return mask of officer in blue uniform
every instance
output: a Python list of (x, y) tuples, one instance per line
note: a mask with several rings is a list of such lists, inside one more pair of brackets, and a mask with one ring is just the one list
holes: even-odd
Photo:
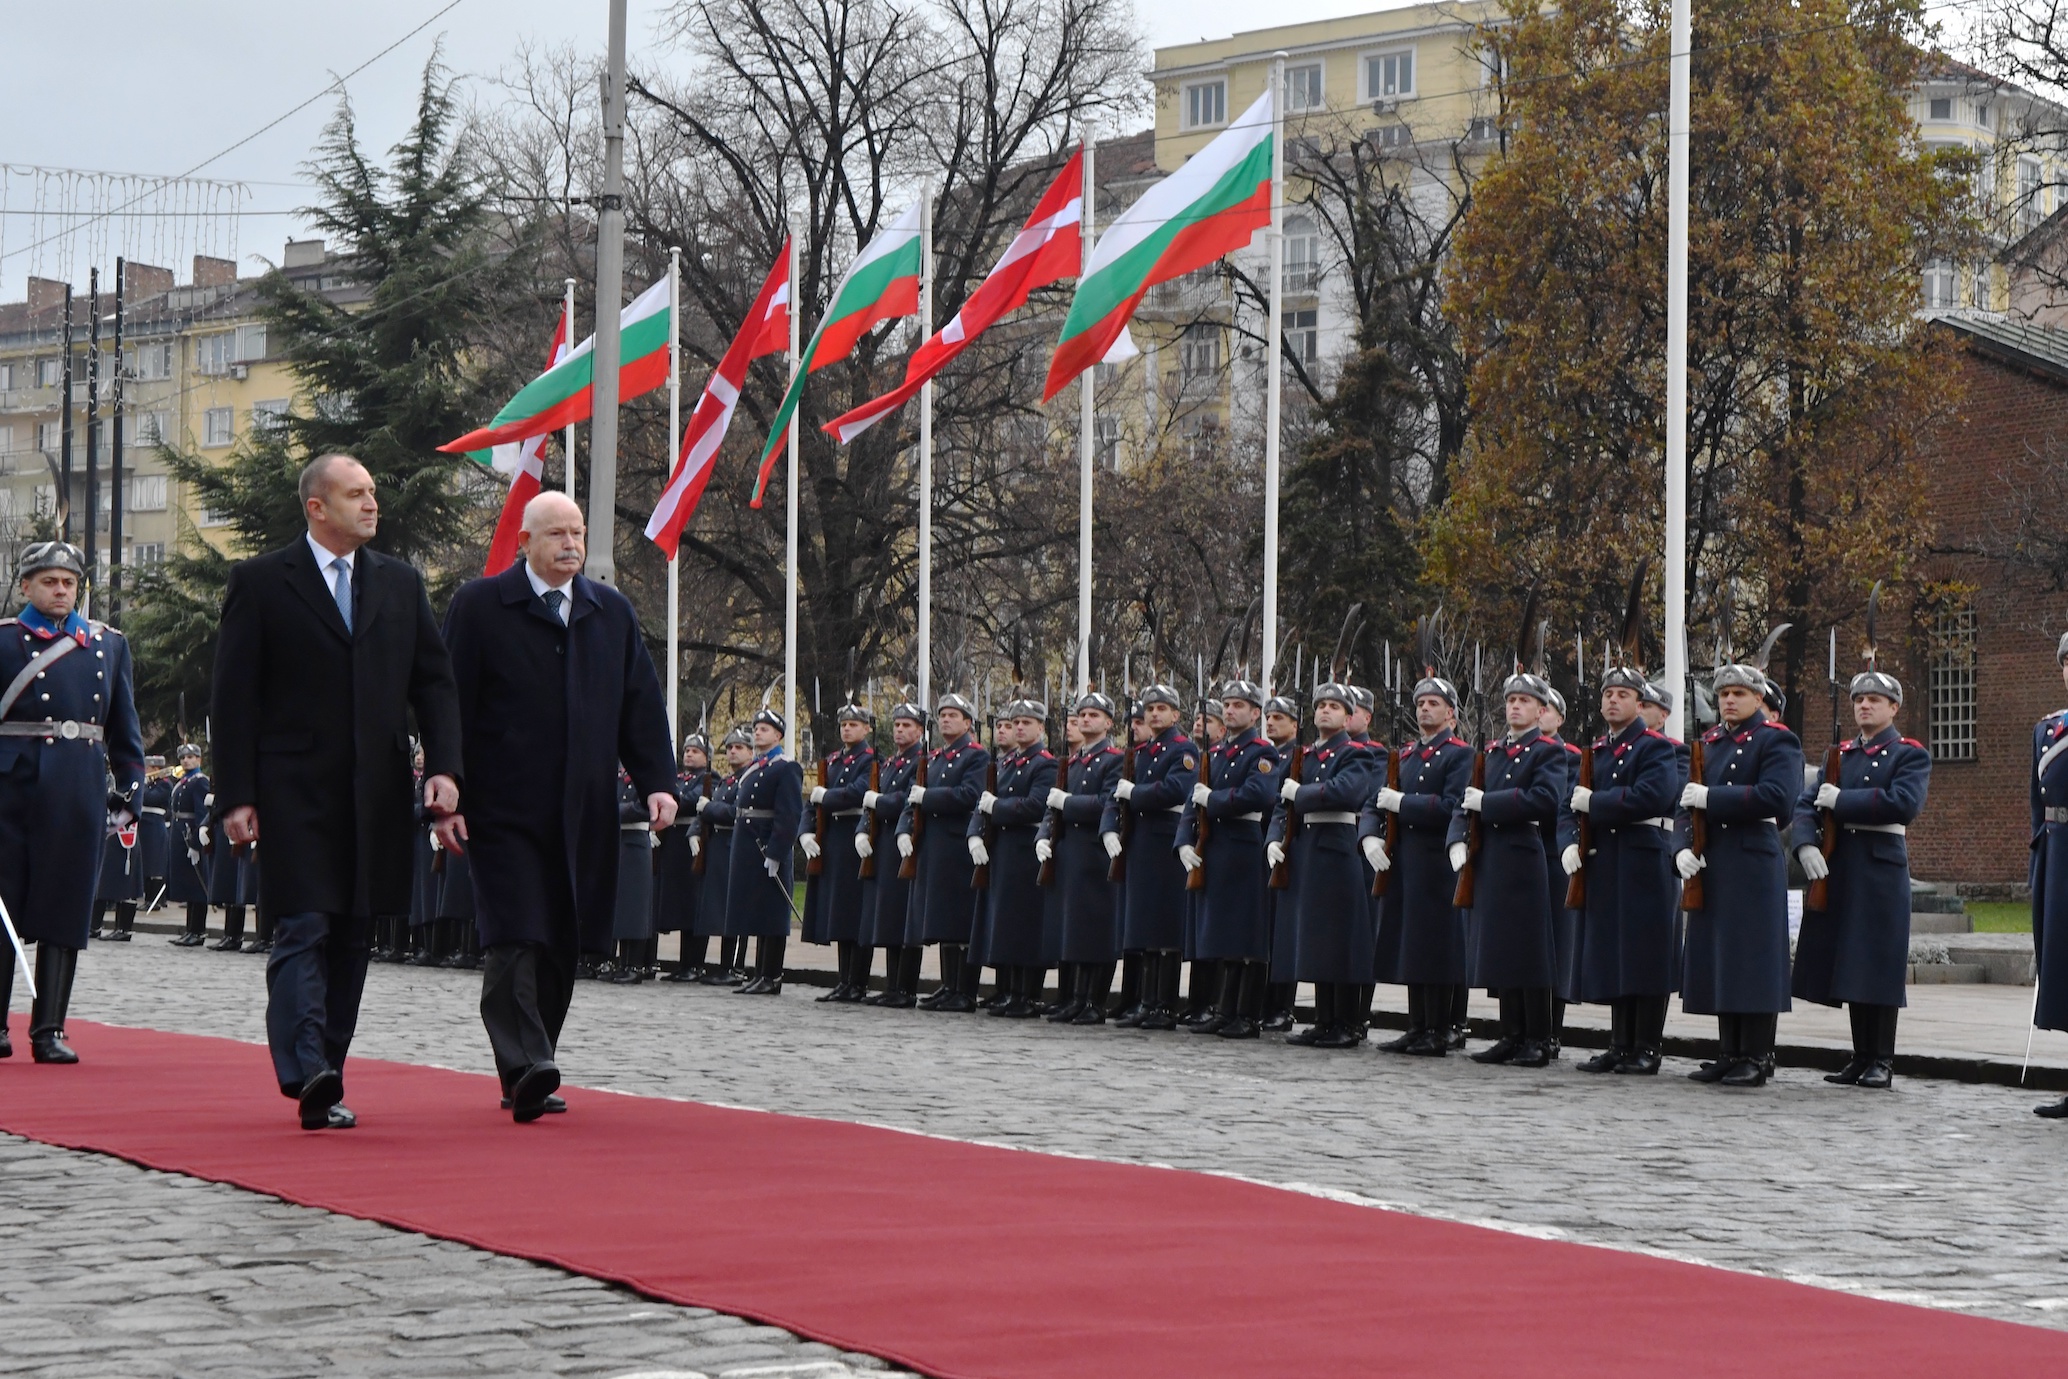
[[(1827, 1076), (1826, 1081), (1878, 1089), (1891, 1088), (1897, 1011), (1906, 1004), (1911, 898), (1905, 831), (1925, 805), (1931, 770), (1930, 750), (1900, 734), (1894, 721), (1903, 699), (1901, 683), (1871, 665), (1849, 685), (1859, 734), (1841, 746), (1839, 779), (1828, 781), (1822, 769), (1796, 802), (1790, 841), (1810, 882), (1826, 880), (1828, 905), (1821, 911), (1805, 910), (1797, 942), (1791, 995), (1821, 1004), (1848, 1006), (1854, 1054), (1842, 1070)], [(1826, 810), (1839, 823), (1836, 848), (1827, 860), (1818, 844)]]
[(224, 929), (222, 937), (208, 949), (214, 952), (243, 952), (247, 908), (256, 901), (255, 867), (251, 854), (254, 844), (232, 844), (222, 829), (220, 809), (211, 793), (206, 802), (208, 817), (203, 831), (209, 902), (224, 909)]
[[(979, 990), (982, 969), (996, 965), (989, 952), (990, 937), (986, 921), (987, 909), (983, 879), (972, 852), (973, 911), (970, 943), (964, 959), (966, 969), (976, 969), (967, 978), (972, 995)], [(992, 720), (990, 736), (991, 757), (979, 795), (988, 791), (1005, 758), (1016, 752), (1017, 735), (1002, 704)], [(992, 993), (975, 1001), (978, 1012), (990, 1012), (1009, 1003), (1014, 993), (1015, 975), (1001, 968), (995, 972)], [(974, 810), (969, 825), (981, 827), (980, 810)], [(969, 829), (965, 826), (965, 848)]]
[(967, 828), (966, 841), (973, 866), (987, 868), (987, 884), (980, 896), (980, 921), (986, 938), (985, 951), (1007, 999), (992, 1006), (991, 1015), (1024, 1020), (1042, 1013), (1040, 1001), (1054, 957), (1046, 949), (1051, 893), (1038, 885), (1037, 833), (1048, 809), (1047, 796), (1056, 783), (1059, 762), (1045, 742), (1047, 704), (1024, 696), (1009, 702), (1005, 710), (1013, 740), (1010, 751), (999, 756), (995, 790), (982, 793)]
[(900, 876), (902, 858), (893, 840), (920, 762), (925, 757), (926, 711), (914, 702), (899, 702), (891, 711), (892, 751), (877, 771), (877, 787), (862, 794), (863, 818), (855, 833), (855, 851), (869, 865), (873, 874), (862, 882), (861, 942), (885, 952), (885, 988), (864, 1003), (895, 1009), (909, 1009), (916, 1005), (923, 947), (907, 944), (905, 935), (912, 882)]
[[(111, 814), (125, 827), (132, 821), (143, 776), (143, 744), (134, 704), (129, 646), (120, 632), (82, 617), (75, 610), (85, 570), (82, 553), (65, 542), (35, 542), (24, 551), (17, 570), (24, 606), (18, 616), (0, 621), (0, 894), (21, 941), (37, 945), (35, 985), (29, 1032), (33, 1059), (39, 1063), (76, 1063), (77, 1056), (64, 1041), (64, 1025), (80, 950), (87, 945), (102, 843)], [(12, 1053), (5, 1031), (15, 963), (13, 943), (0, 942), (0, 1057)]]
[[(1791, 816), (1804, 781), (1802, 751), (1794, 733), (1764, 712), (1764, 669), (1743, 663), (1722, 666), (1713, 677), (1722, 721), (1703, 735), (1704, 774), (1682, 789), (1674, 863), (1683, 880), (1704, 875), (1704, 908), (1687, 911), (1682, 990), (1683, 1009), (1692, 1014), (1715, 1014), (1719, 1023), (1719, 1056), (1689, 1075), (1697, 1081), (1744, 1087), (1762, 1086), (1771, 1077), (1778, 1014), (1791, 1008), (1786, 858), (1779, 829)], [(1706, 812), (1706, 849), (1699, 856), (1691, 847), (1692, 810)]]
[(1280, 806), (1270, 822), (1266, 852), (1268, 866), (1288, 865), (1290, 885), (1280, 898), (1280, 922), (1290, 916), (1294, 942), (1292, 979), (1315, 984), (1315, 1023), (1288, 1038), (1288, 1043), (1320, 1048), (1348, 1048), (1363, 1043), (1363, 993), (1373, 972), (1376, 934), (1365, 864), (1356, 843), (1357, 811), (1376, 789), (1373, 750), (1351, 740), (1346, 727), (1353, 699), (1349, 686), (1327, 682), (1313, 691), (1317, 743), (1305, 748), (1298, 781), (1288, 769), (1279, 779)]
[[(1267, 887), (1267, 915), (1271, 936), (1262, 1020), (1258, 1023), (1262, 1032), (1287, 1032), (1293, 1028), (1297, 983), (1295, 976), (1296, 925), (1287, 891)], [(1283, 774), (1299, 751), (1299, 706), (1292, 697), (1280, 695), (1267, 698), (1264, 708), (1264, 736), (1276, 752)], [(1275, 792), (1265, 822), (1267, 838), (1278, 813), (1287, 807)]]
[[(1600, 703), (1607, 732), (1591, 744), (1593, 787), (1574, 784), (1560, 822), (1560, 881), (1585, 870), (1585, 907), (1579, 913), (1576, 999), (1611, 1006), (1611, 1045), (1579, 1065), (1581, 1072), (1655, 1075), (1660, 1068), (1664, 1023), (1681, 968), (1678, 885), (1672, 867), (1674, 813), (1683, 787), (1675, 742), (1646, 725), (1641, 707), (1647, 684), (1640, 668), (1619, 663), (1603, 673)], [(1582, 816), (1589, 821), (1588, 849), (1582, 855), (1579, 824)]]
[(821, 761), (822, 783), (811, 789), (807, 821), (813, 828), (799, 839), (806, 856), (819, 862), (822, 871), (806, 883), (805, 941), (835, 946), (838, 965), (837, 985), (816, 999), (820, 1002), (857, 1003), (865, 999), (874, 949), (862, 939), (863, 884), (860, 873), (863, 859), (853, 844), (863, 817), (862, 797), (868, 790), (872, 765), (879, 759), (870, 738), (874, 728), (873, 713), (851, 699), (836, 711), (842, 749)]
[(757, 938), (755, 975), (737, 994), (781, 995), (784, 953), (793, 918), (793, 851), (801, 829), (803, 802), (803, 770), (783, 755), (784, 719), (766, 706), (757, 713), (752, 724), (754, 760), (741, 775), (736, 790), (735, 824), (726, 894), (726, 924), (729, 935)]
[[(2039, 1029), (2068, 1030), (2068, 709), (2042, 717), (2033, 730), (2033, 768), (2030, 787), (2032, 861), (2029, 870), (2036, 984), (2033, 1024)], [(2036, 1107), (2035, 1114), (2051, 1119), (2068, 1119), (2068, 1096), (2061, 1101)], [(2068, 685), (2068, 633), (2057, 643), (2057, 661), (2064, 683)]]
[[(1473, 984), (1494, 990), (1500, 1005), (1501, 1037), (1489, 1048), (1470, 1055), (1474, 1062), (1529, 1067), (1547, 1066), (1553, 1054), (1553, 1003), (1556, 978), (1556, 935), (1549, 876), (1552, 870), (1542, 835), (1554, 826), (1567, 792), (1567, 752), (1540, 731), (1541, 712), (1552, 691), (1543, 678), (1520, 669), (1503, 684), (1506, 735), (1486, 746), (1483, 787), (1466, 786), (1448, 836), (1448, 854), (1454, 873), (1471, 861), (1476, 871), (1471, 913)], [(1470, 824), (1477, 814), (1481, 842), (1476, 857), (1469, 851)]]
[(617, 885), (612, 933), (616, 947), (615, 958), (600, 975), (619, 985), (637, 984), (645, 980), (650, 965), (648, 949), (653, 937), (654, 838), (647, 805), (628, 772), (621, 765), (618, 791), (619, 837)]
[(167, 941), (177, 947), (197, 947), (205, 942), (208, 907), (207, 886), (199, 867), (205, 863), (203, 833), (207, 820), (207, 802), (212, 796), (211, 782), (203, 770), (200, 748), (185, 742), (175, 751), (179, 766), (170, 801), (166, 894), (167, 902), (185, 907), (184, 931)]
[[(1390, 749), (1381, 736), (1374, 733), (1377, 697), (1371, 689), (1351, 683), (1347, 687), (1352, 699), (1345, 727), (1351, 741), (1370, 753), (1376, 782), (1382, 782)], [(1357, 1015), (1353, 1027), (1357, 1042), (1361, 1043), (1369, 1032), (1376, 984), (1367, 980), (1352, 997)], [(1364, 879), (1364, 893), (1374, 936), (1381, 918), (1383, 903), (1381, 898), (1370, 893), (1376, 872), (1368, 872)]]
[(981, 968), (967, 961), (976, 915), (977, 892), (972, 887), (974, 867), (967, 844), (968, 824), (984, 791), (992, 755), (970, 732), (976, 718), (975, 706), (961, 694), (942, 695), (935, 710), (943, 742), (927, 757), (925, 784), (910, 784), (896, 832), (898, 857), (915, 859), (915, 872), (908, 902), (904, 944), (909, 947), (940, 946), (941, 984), (933, 994), (917, 1003), (923, 1009), (955, 1013), (974, 1012)]
[[(1379, 775), (1375, 794), (1360, 811), (1359, 844), (1372, 870), (1390, 873), (1378, 926), (1374, 978), (1380, 983), (1407, 985), (1409, 1026), (1402, 1036), (1378, 1045), (1384, 1051), (1442, 1058), (1448, 1051), (1452, 989), (1469, 982), (1470, 968), (1463, 927), (1453, 901), (1457, 881), (1447, 861), (1447, 834), (1471, 776), (1473, 750), (1455, 731), (1460, 697), (1454, 684), (1425, 664), (1423, 677), (1412, 687), (1418, 738), (1398, 749), (1398, 787), (1388, 787)], [(1391, 817), (1398, 817), (1398, 848), (1389, 854), (1384, 841)]]
[(658, 979), (676, 983), (695, 983), (708, 955), (708, 938), (695, 938), (695, 921), (700, 880), (695, 873), (695, 854), (689, 842), (696, 829), (696, 806), (703, 796), (710, 773), (711, 745), (702, 730), (686, 737), (674, 790), (678, 804), (676, 822), (663, 832), (657, 862), (655, 920), (656, 932), (678, 934), (678, 956), (673, 967)]
[[(118, 827), (111, 818), (102, 849), (99, 882), (96, 890), (90, 933), (91, 938), (107, 941), (129, 942), (138, 906), (146, 896), (140, 828), (133, 822), (126, 827)], [(112, 905), (116, 920), (111, 927), (107, 922), (107, 912)]]
[[(1223, 963), (1200, 952), (1201, 931), (1205, 909), (1205, 891), (1192, 889), (1193, 871), (1187, 867), (1186, 915), (1181, 958), (1187, 969), (1185, 985), (1185, 1012), (1179, 1019), (1179, 1027), (1197, 1032), (1218, 1026), (1217, 1001)], [(1205, 777), (1212, 750), (1227, 738), (1229, 732), (1225, 706), (1219, 699), (1203, 698), (1192, 719), (1191, 734), (1200, 751), (1200, 776)], [(1179, 847), (1185, 844), (1185, 822), (1193, 808), (1188, 800), (1180, 817)]]
[(1132, 779), (1118, 777), (1101, 828), (1101, 841), (1109, 857), (1123, 856), (1122, 818), (1128, 819), (1122, 899), (1122, 949), (1142, 954), (1140, 1014), (1123, 1013), (1115, 1023), (1150, 1030), (1175, 1030), (1186, 912), (1185, 870), (1176, 852), (1179, 818), (1196, 782), (1200, 763), (1198, 746), (1179, 726), (1181, 704), (1177, 690), (1166, 683), (1147, 686), (1138, 700), (1148, 738), (1134, 748)]
[(146, 759), (146, 780), (139, 798), (139, 845), (146, 891), (144, 911), (156, 911), (163, 903), (170, 849), (169, 811), (175, 778), (164, 756), (150, 754)]
[(727, 926), (727, 899), (740, 777), (753, 758), (752, 742), (744, 729), (735, 727), (721, 741), (728, 769), (696, 805), (698, 829), (691, 837), (692, 858), (702, 865), (693, 934), (700, 939), (718, 938), (720, 951), (717, 965), (705, 968), (698, 979), (701, 984), (743, 986), (748, 979), (744, 970), (745, 940)]
[[(1559, 864), (1563, 820), (1568, 816), (1567, 800), (1561, 799), (1558, 811), (1541, 822), (1540, 835), (1546, 850), (1546, 873), (1554, 924), (1555, 964), (1550, 1050), (1552, 1059), (1560, 1058), (1564, 1017), (1569, 1004), (1580, 1002), (1577, 962), (1580, 914), (1563, 904), (1569, 881)], [(1566, 750), (1566, 793), (1577, 784), (1582, 746), (1563, 738), (1562, 731), (1567, 715), (1567, 705), (1561, 693), (1547, 683), (1548, 698), (1539, 715), (1539, 727), (1546, 738)]]
[[(1194, 1031), (1232, 1038), (1258, 1038), (1270, 952), (1268, 869), (1264, 858), (1265, 826), (1283, 776), (1278, 752), (1260, 733), (1264, 696), (1258, 684), (1237, 679), (1221, 687), (1219, 700), (1227, 733), (1204, 753), (1205, 767), (1181, 816), (1177, 837), (1180, 860), (1188, 875), (1203, 873), (1196, 947), (1198, 961), (1218, 965), (1218, 990), (1208, 1018), (1189, 1024)], [(1206, 841), (1200, 842), (1199, 819), (1206, 819)]]
[(1123, 760), (1122, 750), (1112, 739), (1116, 705), (1103, 693), (1087, 692), (1078, 698), (1074, 711), (1080, 741), (1046, 795), (1047, 810), (1035, 848), (1038, 863), (1053, 863), (1052, 889), (1062, 911), (1061, 960), (1073, 974), (1072, 989), (1049, 1018), (1054, 1023), (1100, 1025), (1110, 1017), (1106, 1005), (1121, 952), (1119, 889), (1110, 879), (1110, 859), (1100, 839), (1101, 828)]

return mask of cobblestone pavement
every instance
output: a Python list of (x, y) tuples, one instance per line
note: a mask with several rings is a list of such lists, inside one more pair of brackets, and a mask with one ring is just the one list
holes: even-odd
[[(721, 987), (581, 985), (560, 1058), (570, 1083), (888, 1125), (970, 1141), (1225, 1173), (1343, 1198), (1567, 1240), (1670, 1255), (1883, 1297), (2041, 1325), (2068, 1325), (2068, 1202), (2057, 1189), (2066, 1128), (2029, 1115), (2036, 1093), (1907, 1079), (1885, 1094), (1829, 1087), (1813, 1074), (1787, 1071), (1768, 1089), (1741, 1093), (1687, 1083), (1682, 1063), (1658, 1079), (1582, 1077), (1567, 1063), (1535, 1071), (1256, 1043), (814, 1004), (804, 987), (777, 999), (742, 998)], [(691, 1361), (708, 1330), (747, 1324), (653, 1303), (563, 1273), (239, 1193), (14, 1141), (0, 1155), (0, 1290), (10, 1334), (31, 1307), (112, 1354), (174, 1332), (223, 1356), (177, 1373), (289, 1373), (233, 1352), (252, 1341), (242, 1317), (319, 1318), (325, 1335), (355, 1337), (371, 1317), (377, 1337), (341, 1373), (473, 1373), (470, 1346), (452, 1342), (449, 1362), (423, 1345), (454, 1341), (437, 1327), (475, 1325), (498, 1348), (497, 1372), (623, 1373), (630, 1366), (574, 1337), (660, 1347), (622, 1355), (714, 1372), (721, 1359)], [(75, 1014), (113, 1023), (262, 1040), (262, 960), (143, 944), (95, 947), (81, 967)], [(356, 1053), (488, 1072), (475, 973), (378, 966), (370, 978)], [(21, 1246), (56, 1212), (72, 1174), (107, 1187), (107, 1209), (66, 1209), (57, 1263), (24, 1260)], [(399, 1317), (382, 1259), (435, 1271), (442, 1288), (419, 1313)], [(737, 1339), (804, 1354), (770, 1327)], [(28, 1286), (56, 1268), (65, 1282), (47, 1299)], [(73, 1365), (30, 1373), (114, 1373)], [(260, 1290), (278, 1280), (277, 1309)]]

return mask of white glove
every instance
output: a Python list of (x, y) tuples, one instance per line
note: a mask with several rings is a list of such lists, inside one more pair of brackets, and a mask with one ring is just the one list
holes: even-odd
[(1365, 858), (1374, 871), (1383, 872), (1390, 870), (1391, 862), (1386, 852), (1383, 840), (1375, 835), (1362, 840), (1361, 849)]
[(1674, 858), (1676, 870), (1683, 880), (1692, 879), (1698, 872), (1706, 867), (1706, 859), (1698, 856), (1688, 849), (1681, 849)]
[(764, 866), (766, 873), (771, 879), (780, 880), (780, 863), (778, 859), (771, 857), (765, 857)]
[(914, 849), (913, 841), (909, 834), (898, 834), (897, 839), (897, 847), (901, 858), (908, 858), (912, 856)]
[(1134, 790), (1134, 782), (1123, 778), (1118, 781), (1115, 788), (1116, 797), (1123, 802), (1129, 800)]
[(1271, 867), (1275, 868), (1284, 864), (1286, 857), (1286, 850), (1282, 841), (1272, 841), (1267, 846), (1267, 859)]
[(926, 787), (915, 785), (909, 788), (908, 797), (908, 802), (914, 805), (922, 803), (926, 793)]
[(1454, 872), (1462, 872), (1469, 859), (1470, 854), (1468, 845), (1462, 842), (1451, 844), (1448, 853), (1448, 860)]
[(650, 847), (658, 849), (662, 844), (662, 838), (660, 832), (649, 832)]
[(799, 845), (807, 859), (815, 860), (820, 856), (821, 846), (815, 834), (805, 834), (800, 836)]
[(1816, 794), (1814, 803), (1816, 808), (1822, 810), (1834, 810), (1841, 790), (1834, 784), (1827, 782), (1820, 786)]
[(1681, 807), (1692, 809), (1706, 809), (1709, 789), (1705, 784), (1691, 782), (1684, 789), (1679, 802)]
[(1292, 802), (1300, 787), (1300, 782), (1289, 778), (1282, 783), (1279, 793), (1282, 799), (1288, 802)]
[(979, 837), (969, 837), (967, 841), (968, 849), (972, 862), (978, 866), (989, 866), (989, 855), (983, 839)]
[(881, 797), (879, 792), (872, 790), (863, 792), (862, 804), (865, 809), (874, 811)]
[(992, 813), (997, 797), (989, 791), (985, 791), (980, 796), (977, 807), (979, 811), (987, 815)]
[(187, 849), (187, 855), (190, 865), (198, 866), (201, 859), (200, 854), (194, 847)]
[(1570, 806), (1574, 812), (1582, 814), (1589, 813), (1591, 808), (1591, 798), (1593, 791), (1589, 788), (1581, 786), (1573, 789)]
[(200, 842), (203, 847), (209, 846), (211, 842), (211, 830), (207, 825), (203, 825), (198, 829), (198, 834)]
[(1067, 791), (1060, 788), (1051, 788), (1046, 797), (1047, 808), (1051, 810), (1060, 810), (1064, 808), (1066, 803), (1070, 797)]
[(866, 832), (858, 831), (854, 836), (855, 850), (860, 858), (867, 859), (873, 856), (873, 846)]
[(822, 802), (827, 792), (825, 786), (815, 786), (810, 793), (810, 803), (815, 806)]
[(693, 858), (700, 855), (703, 842), (702, 838), (696, 834), (692, 833), (689, 839), (690, 852)]
[(696, 801), (694, 808), (694, 812), (699, 815), (704, 812), (711, 801), (707, 798), (700, 796)]
[(1102, 845), (1110, 858), (1118, 858), (1124, 849), (1118, 833), (1108, 832), (1101, 835)]
[(1178, 855), (1182, 865), (1188, 873), (1199, 869), (1203, 863), (1203, 858), (1196, 848), (1185, 844), (1178, 849)]
[(1376, 809), (1387, 812), (1398, 812), (1404, 798), (1403, 792), (1389, 787), (1382, 787), (1377, 793), (1374, 803)]
[(1582, 868), (1583, 861), (1580, 849), (1575, 843), (1567, 846), (1561, 855), (1561, 865), (1565, 873), (1569, 876), (1577, 874)]
[(1045, 838), (1036, 839), (1035, 852), (1038, 863), (1046, 864), (1053, 858), (1053, 848), (1051, 842)]
[(1203, 808), (1207, 804), (1212, 792), (1210, 785), (1203, 781), (1195, 783), (1192, 793), (1192, 800), (1195, 806)]
[(1807, 879), (1813, 882), (1826, 879), (1829, 874), (1828, 861), (1818, 847), (1806, 845), (1796, 851)]
[(1481, 812), (1483, 808), (1484, 790), (1468, 786), (1463, 794), (1462, 807), (1467, 812)]
[(435, 852), (443, 850), (443, 844), (434, 832), (430, 837), (431, 846)]

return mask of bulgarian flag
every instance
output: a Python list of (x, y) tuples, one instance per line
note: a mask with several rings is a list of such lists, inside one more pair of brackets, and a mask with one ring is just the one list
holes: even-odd
[(711, 474), (717, 454), (729, 428), (751, 360), (786, 351), (789, 347), (791, 288), (789, 280), (790, 244), (788, 239), (739, 330), (709, 378), (684, 431), (678, 463), (645, 529), (645, 535), (662, 548), (670, 561), (676, 558), (681, 531), (687, 526)]
[(769, 476), (791, 428), (806, 378), (815, 371), (847, 357), (864, 333), (882, 321), (917, 314), (922, 260), (922, 203), (916, 203), (878, 234), (856, 259), (832, 293), (828, 309), (805, 347), (789, 387), (781, 403), (764, 450), (751, 507), (761, 508)]
[(917, 394), (924, 383), (934, 378), (980, 334), (1005, 315), (1025, 304), (1034, 289), (1076, 274), (1082, 265), (1082, 151), (1067, 162), (992, 270), (949, 323), (912, 354), (901, 386), (825, 424), (823, 429), (846, 445)]
[[(470, 456), (509, 478), (509, 487), (482, 574), (492, 576), (508, 568), (517, 555), (524, 508), (541, 490), (543, 473), (542, 453), (546, 437), (543, 433), (518, 442), (498, 445)], [(548, 373), (567, 357), (571, 322), (564, 308), (549, 349)]]
[[(445, 453), (464, 453), (544, 435), (590, 418), (593, 409), (594, 335), (583, 341), (506, 403), (488, 426), (439, 447)], [(661, 386), (668, 379), (670, 323), (668, 280), (664, 277), (623, 308), (620, 314), (621, 350), (620, 401), (626, 401)]]
[(1271, 222), (1274, 116), (1272, 95), (1269, 91), (1178, 170), (1149, 189), (1100, 236), (1068, 312), (1048, 374), (1043, 401), (1048, 401), (1123, 340), (1127, 323), (1150, 288), (1205, 266), (1245, 246)]

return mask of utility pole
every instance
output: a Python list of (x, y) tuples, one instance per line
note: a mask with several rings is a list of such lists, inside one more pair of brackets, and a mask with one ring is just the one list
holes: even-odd
[(71, 285), (66, 283), (63, 305), (63, 335), (60, 386), (60, 485), (58, 499), (61, 538), (69, 543), (72, 539), (73, 419), (72, 412), (73, 370), (73, 294)]
[(592, 427), (588, 518), (589, 538), (586, 574), (601, 583), (614, 584), (614, 512), (616, 496), (621, 316), (623, 283), (623, 154), (626, 53), (626, 0), (610, 0), (607, 74), (603, 96), (604, 148), (604, 184), (599, 200)]
[(100, 301), (98, 266), (89, 269), (89, 349), (86, 362), (86, 398), (87, 402), (85, 556), (87, 574), (80, 600), (82, 608), (91, 616), (92, 588), (98, 569), (99, 427)]
[(1666, 728), (1670, 736), (1686, 740), (1689, 698), (1686, 629), (1687, 390), (1686, 375), (1687, 343), (1691, 93), (1691, 0), (1672, 0), (1669, 59), (1669, 231), (1667, 285), (1664, 567), (1665, 678), (1675, 697)]
[(110, 488), (111, 494), (111, 514), (109, 548), (109, 582), (106, 615), (108, 621), (119, 624), (121, 612), (120, 598), (124, 497), (123, 487), (125, 371), (123, 358), (124, 308), (126, 293), (126, 264), (123, 257), (116, 258), (113, 354), (114, 366), (111, 408)]

